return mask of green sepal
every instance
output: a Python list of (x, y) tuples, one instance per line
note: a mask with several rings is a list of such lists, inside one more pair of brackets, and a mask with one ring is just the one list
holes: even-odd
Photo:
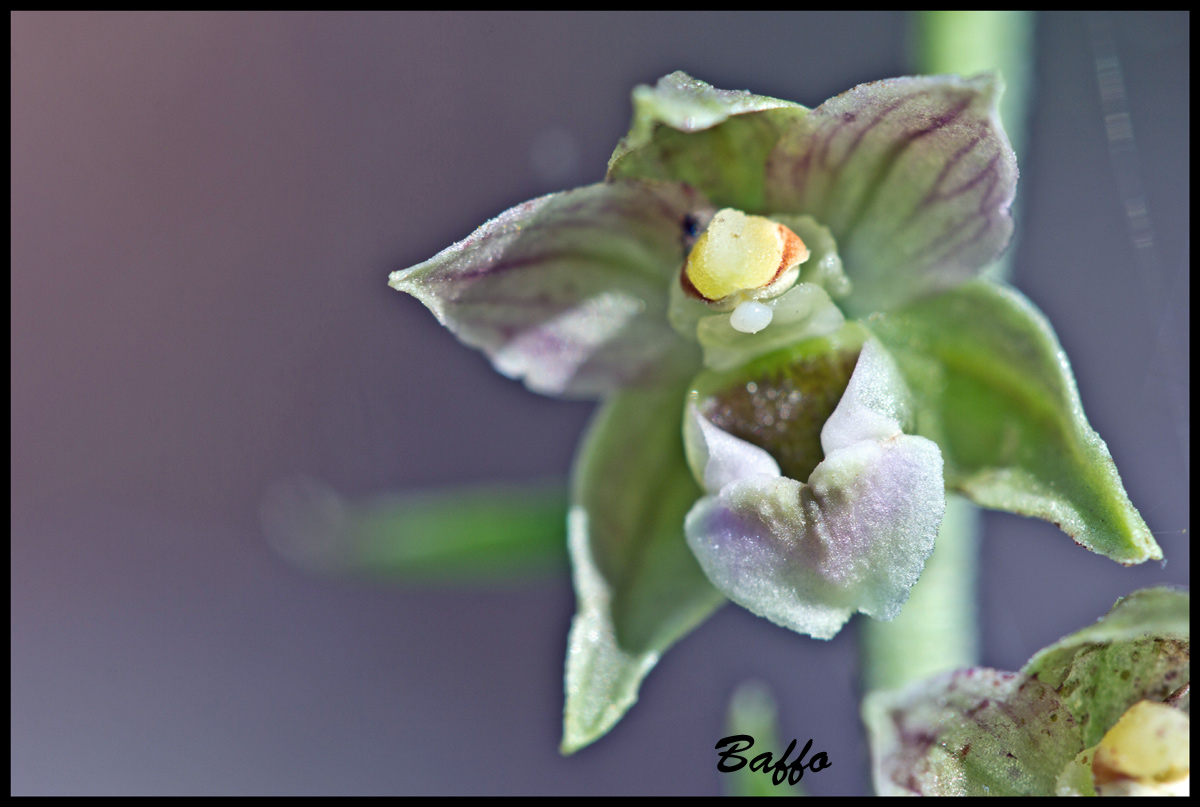
[(1095, 745), (1132, 705), (1141, 700), (1163, 702), (1182, 685), (1190, 683), (1190, 593), (1166, 587), (1139, 590), (1117, 601), (1108, 614), (1092, 625), (1074, 633), (1039, 651), (1021, 671), (1056, 689), (1081, 726), (1085, 748)]
[(654, 87), (638, 86), (633, 93), (634, 117), (629, 134), (619, 143), (609, 162), (607, 179), (645, 179), (682, 181), (700, 190), (719, 208), (730, 207), (754, 214), (763, 212), (765, 162), (784, 131), (809, 111), (795, 103), (739, 91), (720, 90), (678, 71), (660, 79)]
[(1125, 491), (1107, 446), (1087, 422), (1067, 359), (1048, 321), (1024, 296), (1004, 284), (979, 279), (941, 295), (898, 310), (872, 316), (866, 323), (897, 359), (917, 404), (917, 433), (936, 441), (943, 452), (947, 485), (982, 506), (1050, 520), (1086, 548), (1127, 565), (1163, 557), (1160, 549)]
[(260, 506), (264, 530), (271, 545), (286, 558), (309, 571), (415, 582), (450, 582), (511, 579), (560, 573), (568, 567), (565, 546), (567, 495), (566, 484), (495, 485), (379, 497), (360, 501), (347, 500), (317, 482), (305, 479), (275, 484)]
[(668, 647), (694, 628), (725, 600), (705, 577), (684, 539), (684, 517), (702, 493), (685, 462), (681, 431), (684, 389), (676, 387), (658, 390), (628, 390), (605, 402), (593, 421), (575, 463), (568, 531), (578, 608), (571, 627), (566, 665), (563, 753), (572, 753), (605, 735), (635, 702), (641, 681)]

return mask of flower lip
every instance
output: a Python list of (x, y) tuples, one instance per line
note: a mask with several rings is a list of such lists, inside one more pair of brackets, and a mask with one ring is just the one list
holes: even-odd
[(709, 580), (732, 601), (787, 628), (818, 638), (831, 639), (856, 611), (884, 620), (894, 619), (931, 553), (945, 507), (942, 458), (936, 444), (926, 438), (902, 433), (902, 422), (908, 418), (907, 393), (894, 360), (876, 341), (865, 342), (840, 401), (819, 431), (823, 456), (802, 479), (785, 476), (780, 462), (765, 449), (727, 432), (702, 413), (693, 396), (685, 417), (684, 440), (690, 466), (707, 493), (690, 510), (684, 525), (687, 541)]

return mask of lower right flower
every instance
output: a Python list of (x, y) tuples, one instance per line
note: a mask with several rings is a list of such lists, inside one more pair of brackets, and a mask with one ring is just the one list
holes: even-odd
[(1189, 593), (1159, 586), (1141, 590), (1121, 599), (1101, 620), (1038, 652), (1018, 673), (979, 667), (955, 671), (899, 689), (873, 692), (864, 700), (863, 715), (869, 734), (875, 788), (880, 795), (1187, 795), (1190, 788), (1190, 649)]

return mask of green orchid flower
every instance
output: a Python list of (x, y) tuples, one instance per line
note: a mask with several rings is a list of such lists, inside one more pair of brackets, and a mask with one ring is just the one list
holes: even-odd
[(887, 620), (896, 616), (933, 548), (949, 488), (982, 505), (1052, 520), (1081, 545), (1126, 564), (1162, 555), (1124, 491), (1106, 447), (1085, 420), (1067, 361), (1046, 320), (1023, 296), (980, 275), (1010, 241), (1017, 164), (995, 110), (1001, 84), (993, 76), (901, 78), (859, 86), (811, 110), (790, 102), (711, 87), (680, 72), (634, 90), (634, 125), (612, 155), (605, 182), (532, 200), (503, 213), (428, 261), (392, 275), (391, 286), (416, 296), (464, 342), (484, 351), (498, 371), (545, 395), (603, 398), (574, 464), (568, 532), (578, 603), (567, 658), (564, 751), (572, 751), (607, 733), (636, 699), (639, 683), (665, 650), (728, 599), (785, 627), (819, 638), (831, 638), (856, 611)]
[(1186, 794), (1190, 784), (1190, 596), (1185, 592), (1162, 587), (1142, 590), (1118, 601), (1102, 620), (1038, 652), (1018, 673), (976, 667), (945, 674), (897, 691), (878, 691), (867, 696), (863, 710), (870, 737), (875, 785), (880, 795), (1075, 795)]

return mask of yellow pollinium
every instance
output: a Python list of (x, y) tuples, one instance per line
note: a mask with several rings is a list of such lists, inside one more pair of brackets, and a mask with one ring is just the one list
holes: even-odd
[(708, 227), (698, 239), (687, 259), (684, 270), (689, 281), (702, 296), (711, 301), (719, 300), (739, 291), (758, 289), (769, 285), (789, 269), (808, 258), (808, 250), (798, 236), (786, 227), (764, 217), (748, 215), (734, 209), (725, 208), (717, 212)]
[(1133, 705), (1104, 736), (1096, 750), (1093, 766), (1094, 780), (1098, 786), (1121, 780), (1133, 780), (1142, 784), (1167, 783), (1190, 776), (1190, 721), (1187, 714), (1164, 704), (1147, 701), (1141, 701)]

